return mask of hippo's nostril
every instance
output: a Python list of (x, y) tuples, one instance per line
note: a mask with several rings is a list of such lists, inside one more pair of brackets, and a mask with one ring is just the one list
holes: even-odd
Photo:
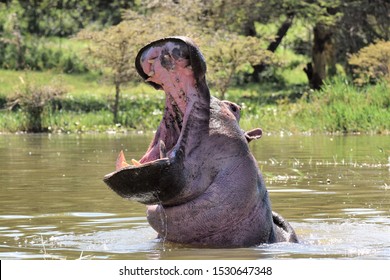
[(174, 48), (172, 51), (172, 55), (174, 59), (178, 60), (181, 56), (181, 53), (179, 48)]
[(168, 55), (166, 50), (164, 54), (164, 51), (162, 51), (162, 55), (160, 56), (160, 60), (161, 64), (164, 68), (169, 70), (173, 68), (174, 66), (172, 60), (171, 62), (171, 57), (169, 54)]
[(184, 59), (189, 59), (189, 55), (187, 46), (180, 46), (178, 47), (173, 49), (172, 52), (172, 56), (175, 60)]

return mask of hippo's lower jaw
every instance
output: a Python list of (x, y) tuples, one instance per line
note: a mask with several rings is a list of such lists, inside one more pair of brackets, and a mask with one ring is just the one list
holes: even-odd
[(176, 196), (178, 191), (184, 186), (184, 183), (179, 180), (183, 177), (179, 175), (181, 171), (179, 162), (175, 161), (175, 158), (172, 159), (164, 158), (138, 166), (127, 166), (109, 174), (104, 177), (104, 182), (112, 188), (116, 193), (124, 198), (131, 199), (146, 204), (151, 204), (158, 203), (162, 201), (167, 201)]
[(166, 94), (166, 106), (163, 118), (153, 140), (144, 156), (130, 165), (126, 164), (122, 153), (118, 158), (116, 171), (105, 176), (104, 181), (119, 195), (148, 205), (148, 221), (161, 237), (168, 241), (216, 247), (232, 247), (253, 246), (258, 244), (285, 241), (298, 242), (292, 227), (278, 215), (272, 212), (267, 191), (255, 160), (249, 150), (248, 141), (261, 137), (261, 130), (257, 129), (245, 133), (239, 128), (237, 108), (229, 102), (210, 97), (205, 77), (206, 67), (203, 57), (198, 49), (190, 39), (183, 37), (173, 37), (155, 41), (141, 49), (136, 59), (136, 67), (141, 76), (157, 89), (163, 89)]

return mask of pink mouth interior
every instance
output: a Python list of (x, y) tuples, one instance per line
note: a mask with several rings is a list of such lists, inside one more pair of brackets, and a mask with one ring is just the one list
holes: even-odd
[[(190, 63), (187, 46), (183, 43), (175, 42), (167, 42), (162, 45), (151, 47), (144, 52), (141, 58), (141, 65), (143, 70), (149, 77), (146, 81), (153, 82), (161, 86), (166, 95), (165, 111), (161, 122), (158, 128), (154, 139), (143, 157), (138, 161), (142, 164), (166, 157), (177, 143), (186, 120), (186, 111), (189, 103), (197, 95), (196, 84), (193, 71)], [(118, 156), (116, 167), (120, 169), (128, 165), (125, 160), (123, 153)], [(161, 152), (161, 140), (166, 151), (167, 152)]]

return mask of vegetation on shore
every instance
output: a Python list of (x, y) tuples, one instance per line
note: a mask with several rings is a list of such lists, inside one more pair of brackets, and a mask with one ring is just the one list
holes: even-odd
[[(390, 34), (388, 28), (388, 16), (389, 4), (383, 0), (373, 3), (362, 0), (354, 1), (311, 1), (299, 0), (265, 1), (251, 0), (243, 2), (234, 0), (214, 1), (197, 0), (193, 1), (104, 1), (76, 0), (30, 1), (12, 0), (0, 3), (0, 133), (24, 131), (31, 132), (87, 132), (155, 130), (161, 119), (165, 100), (164, 95), (141, 82), (134, 70), (134, 57), (140, 47), (151, 40), (172, 35), (185, 35), (194, 38), (205, 56), (208, 68), (207, 77), (213, 95), (238, 103), (242, 108), (241, 126), (245, 129), (261, 126), (265, 132), (320, 133), (389, 133), (390, 63)], [(354, 19), (358, 16), (363, 19), (358, 22)]]
[[(295, 85), (289, 85), (289, 91), (274, 84), (252, 84), (231, 88), (224, 97), (239, 104), (242, 108), (241, 125), (243, 129), (250, 129), (256, 127), (261, 127), (265, 133), (303, 133), (307, 132), (318, 133), (390, 133), (390, 127), (390, 97), (388, 85), (384, 82), (358, 88), (344, 77), (327, 82), (322, 90), (314, 91), (305, 86)], [(113, 123), (111, 110), (109, 106), (112, 102), (110, 93), (114, 90), (111, 86), (99, 81), (97, 77), (90, 73), (78, 75), (69, 75), (61, 74), (54, 83), (64, 85), (67, 91), (67, 95), (50, 100), (44, 110), (42, 122), (47, 132), (58, 133), (151, 131), (155, 130), (161, 120), (165, 102), (164, 92), (155, 90), (142, 82), (129, 84), (124, 87), (118, 123)], [(51, 73), (28, 73), (0, 70), (0, 76), (7, 77), (3, 82), (4, 87), (0, 92), (0, 104), (4, 105), (0, 112), (0, 132), (9, 132), (28, 131), (29, 116), (17, 106), (12, 110), (5, 109), (6, 97), (14, 93), (14, 85), (20, 83), (20, 78), (41, 82), (43, 84), (50, 84)]]

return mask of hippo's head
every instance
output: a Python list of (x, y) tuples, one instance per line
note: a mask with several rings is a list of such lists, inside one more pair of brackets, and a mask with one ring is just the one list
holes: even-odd
[[(145, 204), (161, 203), (166, 204), (179, 204), (184, 191), (192, 195), (193, 191), (188, 190), (186, 175), (183, 168), (185, 153), (191, 152), (193, 144), (201, 139), (196, 136), (194, 125), (199, 126), (200, 130), (206, 130), (206, 124), (210, 114), (209, 110), (210, 96), (205, 80), (206, 65), (203, 57), (199, 50), (189, 38), (181, 37), (173, 37), (159, 40), (151, 43), (140, 50), (136, 58), (135, 66), (141, 77), (155, 88), (164, 90), (166, 94), (166, 102), (164, 115), (156, 134), (146, 153), (139, 161), (133, 161), (134, 165), (128, 166), (120, 165), (123, 161), (122, 156), (117, 159), (117, 171), (104, 177), (104, 181), (115, 191), (123, 197), (135, 200)], [(203, 85), (203, 90), (198, 89), (196, 85)], [(198, 114), (192, 114), (196, 110)], [(198, 122), (193, 118), (201, 120)]]
[(132, 165), (127, 164), (122, 152), (117, 160), (117, 171), (104, 176), (104, 182), (120, 196), (148, 205), (148, 221), (161, 237), (168, 241), (213, 246), (249, 246), (261, 243), (296, 239), (293, 229), (279, 216), (272, 213), (267, 191), (255, 160), (248, 147), (248, 141), (261, 137), (261, 129), (255, 129), (246, 133), (239, 128), (240, 107), (232, 102), (219, 100), (210, 96), (206, 80), (206, 64), (203, 56), (193, 41), (185, 37), (169, 37), (152, 42), (141, 49), (136, 58), (135, 66), (141, 77), (155, 88), (164, 90), (166, 95), (165, 112), (154, 138), (144, 156), (138, 161), (133, 160)]

